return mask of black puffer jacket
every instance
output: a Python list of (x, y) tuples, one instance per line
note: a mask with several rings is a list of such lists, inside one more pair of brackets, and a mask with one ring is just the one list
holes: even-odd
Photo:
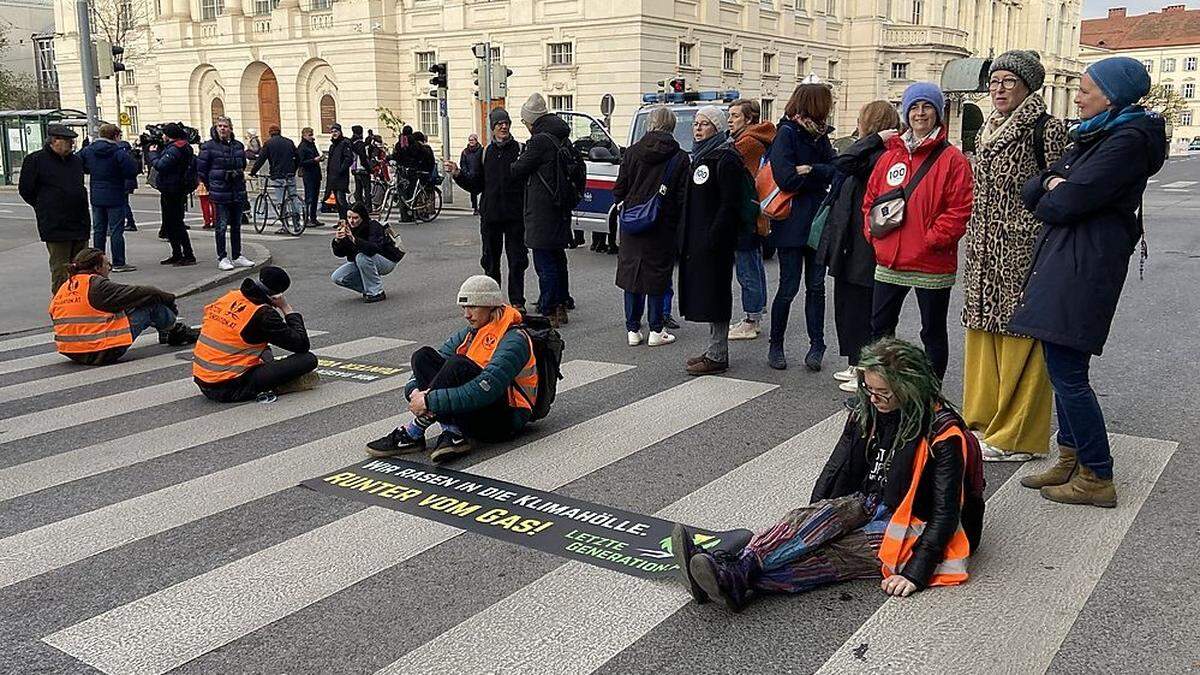
[[(927, 523), (924, 532), (917, 540), (911, 557), (904, 568), (903, 576), (923, 588), (937, 566), (942, 562), (945, 547), (961, 522), (973, 553), (977, 551), (981, 536), (984, 505), (982, 498), (968, 495), (960, 508), (964, 469), (962, 460), (963, 450), (957, 441), (945, 441), (931, 446), (933, 461), (926, 463), (913, 503), (913, 515)], [(867, 439), (861, 434), (855, 414), (850, 414), (842, 434), (816, 483), (811, 498), (812, 502), (840, 497), (863, 491), (868, 472)], [(918, 438), (898, 450), (892, 460), (882, 495), (884, 503), (893, 511), (900, 505), (911, 485), (915, 453), (922, 444)], [(898, 414), (877, 416), (880, 424), (898, 424)], [(951, 413), (963, 434), (969, 434), (965, 424), (957, 414)]]
[(189, 194), (194, 188), (187, 179), (189, 172), (194, 170), (198, 172), (198, 167), (195, 166), (196, 156), (192, 146), (185, 140), (175, 140), (150, 153), (150, 162), (156, 173), (155, 187), (162, 193), (171, 194)]
[(873, 287), (876, 263), (874, 249), (864, 236), (862, 206), (866, 185), (875, 164), (884, 151), (883, 141), (878, 134), (871, 134), (855, 142), (832, 161), (841, 179), (835, 178), (833, 184), (836, 191), (817, 253), (817, 260), (826, 265), (830, 276), (860, 286)]
[(511, 176), (518, 181), (525, 181), (524, 216), (526, 245), (532, 249), (565, 249), (571, 240), (570, 213), (556, 204), (552, 190), (558, 183), (558, 162), (557, 155), (559, 147), (570, 135), (570, 127), (558, 115), (548, 114), (537, 119), (532, 126), (532, 136), (521, 154), (511, 168)]
[(671, 134), (663, 131), (652, 131), (628, 149), (623, 159), (613, 191), (614, 201), (631, 206), (645, 203), (660, 191), (668, 163), (674, 158), (675, 163), (665, 196), (660, 197), (660, 207), (657, 220), (648, 231), (632, 235), (621, 231), (615, 284), (621, 289), (640, 294), (659, 295), (664, 294), (670, 284), (675, 262), (677, 237), (684, 210), (688, 181), (691, 174), (689, 158)]
[(211, 131), (211, 139), (202, 145), (197, 165), (200, 180), (205, 184), (209, 191), (210, 201), (215, 204), (243, 204), (248, 202), (245, 174), (247, 159), (243, 144), (231, 133), (230, 138), (224, 141), (220, 138), (214, 126)]
[(525, 185), (523, 181), (511, 176), (511, 167), (521, 153), (521, 144), (510, 138), (506, 143), (491, 142), (482, 153), (482, 171), (470, 170), (465, 166), (460, 166), (460, 173), (454, 179), (465, 191), (483, 194), (479, 206), (482, 225), (502, 223), (521, 222), (523, 218)]
[(90, 234), (90, 211), (87, 191), (84, 185), (84, 167), (82, 159), (74, 152), (63, 157), (55, 153), (47, 143), (42, 149), (29, 154), (23, 159), (19, 181), (19, 193), (23, 200), (33, 207), (41, 241), (54, 242), (88, 239)]
[(352, 263), (358, 254), (363, 254), (367, 256), (380, 255), (393, 262), (399, 262), (404, 255), (388, 235), (380, 223), (373, 220), (360, 222), (359, 226), (351, 229), (352, 238), (334, 238), (331, 242), (332, 251), (337, 256), (345, 258)]

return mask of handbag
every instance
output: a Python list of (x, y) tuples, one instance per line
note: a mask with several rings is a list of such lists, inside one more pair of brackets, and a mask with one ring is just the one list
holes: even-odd
[(784, 220), (790, 216), (794, 193), (783, 191), (775, 181), (771, 167), (767, 157), (768, 153), (765, 152), (755, 177), (755, 185), (761, 213), (770, 220)]
[(944, 139), (937, 145), (905, 186), (893, 189), (880, 195), (873, 201), (869, 215), (871, 236), (875, 238), (880, 238), (901, 227), (904, 221), (906, 203), (948, 144)]
[(819, 248), (822, 235), (831, 210), (831, 204), (825, 201), (819, 208), (812, 221), (808, 238), (806, 243), (807, 247), (815, 251)]
[(668, 162), (661, 181), (659, 189), (644, 203), (629, 207), (625, 206), (624, 202), (620, 205), (618, 213), (618, 224), (623, 233), (634, 235), (641, 234), (651, 229), (657, 220), (661, 207), (661, 200), (667, 193), (672, 174), (678, 162), (679, 154), (677, 153)]

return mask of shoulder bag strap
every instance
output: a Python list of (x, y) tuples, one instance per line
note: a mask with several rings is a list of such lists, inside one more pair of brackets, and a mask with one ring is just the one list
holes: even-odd
[(904, 197), (906, 201), (910, 199), (916, 188), (947, 146), (947, 142), (943, 140), (932, 150), (930, 154), (922, 164), (909, 182), (903, 189)]
[(1039, 116), (1035, 121), (1033, 128), (1033, 140), (1034, 144), (1033, 148), (1037, 165), (1039, 171), (1043, 171), (1047, 168), (1047, 164), (1045, 152), (1045, 129), (1047, 122), (1050, 117), (1049, 113), (1043, 112)]
[(660, 184), (659, 193), (661, 195), (665, 195), (669, 188), (669, 184), (675, 168), (678, 163), (679, 156), (678, 152), (669, 159)]

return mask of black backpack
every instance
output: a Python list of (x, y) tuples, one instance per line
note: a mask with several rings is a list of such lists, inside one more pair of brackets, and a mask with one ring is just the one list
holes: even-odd
[(185, 168), (182, 179), (182, 186), (186, 194), (190, 194), (198, 189), (199, 180), (196, 161), (194, 156), (189, 159)]
[(538, 378), (537, 397), (536, 402), (532, 407), (531, 421), (540, 420), (548, 414), (556, 396), (558, 380), (562, 379), (561, 367), (564, 342), (559, 332), (554, 328), (546, 317), (538, 315), (526, 315), (521, 324), (511, 327), (524, 332), (532, 344)]
[(555, 157), (555, 185), (551, 186), (539, 171), (538, 176), (550, 194), (554, 204), (564, 213), (570, 213), (583, 198), (586, 187), (587, 172), (585, 162), (569, 138), (560, 140), (551, 134), (547, 135), (556, 148)]

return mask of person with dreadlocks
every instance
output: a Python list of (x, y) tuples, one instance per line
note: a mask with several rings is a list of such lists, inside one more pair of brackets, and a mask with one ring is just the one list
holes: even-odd
[(881, 588), (887, 595), (903, 597), (930, 586), (956, 585), (967, 581), (967, 560), (979, 545), (983, 513), (981, 458), (963, 420), (942, 395), (940, 382), (927, 355), (913, 344), (886, 337), (864, 349), (860, 361), (858, 401), (814, 489), (811, 505), (794, 509), (773, 526), (755, 535), (741, 553), (705, 552), (695, 544), (693, 532), (678, 524), (672, 535), (672, 549), (685, 582), (697, 603), (719, 598), (734, 612), (740, 611), (755, 594), (804, 592), (833, 582), (882, 577)]

